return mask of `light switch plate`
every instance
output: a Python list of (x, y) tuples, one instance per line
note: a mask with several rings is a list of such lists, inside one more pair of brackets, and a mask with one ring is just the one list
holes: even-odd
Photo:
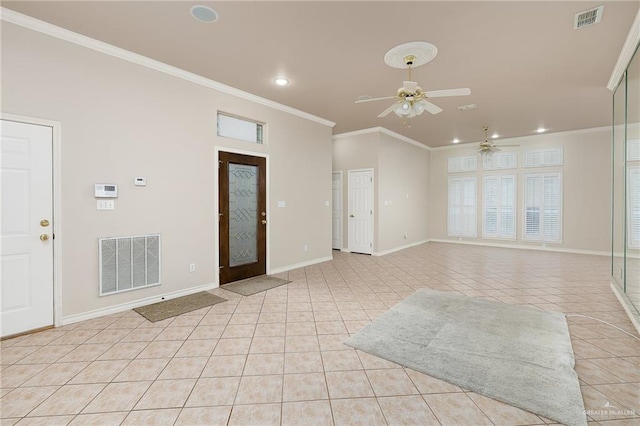
[(110, 200), (100, 199), (98, 200), (97, 201), (97, 210), (114, 210), (115, 208), (115, 200)]

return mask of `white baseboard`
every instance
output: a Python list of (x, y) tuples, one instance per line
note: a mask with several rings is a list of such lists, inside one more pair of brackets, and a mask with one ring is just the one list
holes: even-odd
[(574, 249), (561, 248), (526, 245), (502, 243), (494, 243), (482, 241), (457, 240), (439, 239), (430, 239), (429, 242), (449, 243), (456, 244), (471, 245), (491, 247), (501, 248), (518, 249), (544, 251), (590, 255), (607, 256), (611, 256), (610, 251), (597, 251)]
[(630, 306), (631, 302), (626, 295), (619, 290), (615, 283), (611, 282), (611, 288), (613, 292), (618, 299), (639, 334), (640, 332), (640, 315), (636, 312), (634, 312), (634, 308)]
[(202, 291), (206, 291), (219, 287), (217, 283), (211, 283), (195, 287), (166, 294), (153, 296), (138, 300), (98, 309), (82, 313), (68, 316), (62, 318), (62, 325), (66, 325), (103, 316), (121, 312), (149, 304), (160, 302), (164, 300), (170, 300), (179, 297), (184, 296)]
[(318, 258), (307, 261), (281, 267), (272, 269), (271, 268), (268, 272), (269, 275), (285, 272), (296, 269), (305, 267), (324, 262), (333, 260), (333, 256), (325, 256), (327, 257)]
[(426, 239), (425, 240), (421, 240), (413, 243), (397, 247), (379, 252), (375, 252), (371, 254), (374, 256), (382, 256), (396, 252), (402, 250), (409, 248), (429, 242), (429, 241), (430, 240)]

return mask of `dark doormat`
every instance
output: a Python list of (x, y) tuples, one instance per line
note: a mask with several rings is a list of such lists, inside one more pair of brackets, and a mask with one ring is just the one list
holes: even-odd
[(155, 322), (159, 321), (209, 306), (226, 301), (227, 300), (204, 291), (189, 295), (140, 307), (134, 309), (137, 313), (141, 315), (151, 322)]
[(261, 292), (286, 284), (292, 282), (290, 281), (282, 279), (263, 275), (261, 276), (255, 277), (223, 285), (221, 289), (227, 290), (246, 296), (252, 295)]

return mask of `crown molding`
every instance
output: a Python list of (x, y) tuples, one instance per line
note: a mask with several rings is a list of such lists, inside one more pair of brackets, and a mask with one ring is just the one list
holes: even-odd
[(640, 42), (640, 11), (639, 9), (634, 21), (628, 34), (610, 78), (607, 87), (609, 90), (614, 91), (618, 85), (634, 54)]
[(392, 131), (380, 126), (376, 127), (370, 128), (360, 130), (337, 134), (333, 135), (333, 140), (341, 139), (351, 137), (368, 134), (377, 133), (381, 133), (396, 139), (403, 142), (407, 143), (428, 151), (432, 150), (433, 148), (400, 134)]
[(227, 94), (274, 109), (333, 128), (335, 123), (308, 113), (238, 89), (164, 63), (100, 41), (31, 17), (3, 7), (0, 10), (0, 20), (10, 23), (62, 40), (123, 60), (169, 75)]

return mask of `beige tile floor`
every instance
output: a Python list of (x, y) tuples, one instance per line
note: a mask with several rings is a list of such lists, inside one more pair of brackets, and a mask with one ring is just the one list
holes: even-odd
[[(635, 334), (634, 329), (609, 288), (609, 259), (604, 257), (430, 243), (382, 257), (333, 252), (335, 260), (280, 275), (293, 283), (246, 298), (221, 289), (212, 291), (229, 301), (157, 323), (150, 323), (132, 310), (1, 342), (1, 424), (194, 425), (372, 425), (395, 424), (418, 425), (544, 425), (550, 421), (341, 344), (345, 339), (402, 299), (422, 287), (599, 318)], [(610, 326), (582, 317), (568, 318), (576, 359), (576, 366), (591, 424), (640, 425), (640, 390), (640, 342)]]

